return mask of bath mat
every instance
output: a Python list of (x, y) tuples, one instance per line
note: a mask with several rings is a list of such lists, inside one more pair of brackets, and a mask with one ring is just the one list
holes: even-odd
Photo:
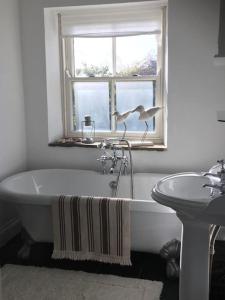
[(60, 196), (52, 205), (53, 226), (54, 240), (54, 250), (51, 258), (61, 259), (65, 258), (75, 260), (93, 260), (102, 262), (113, 263), (124, 265), (131, 265), (130, 256), (130, 199), (121, 199), (97, 197), (75, 196)]
[(138, 279), (128, 278), (109, 275), (94, 274), (77, 271), (28, 266), (6, 265), (1, 269), (2, 289), (2, 299), (6, 300), (81, 300), (159, 300), (162, 288), (162, 284), (161, 282)]

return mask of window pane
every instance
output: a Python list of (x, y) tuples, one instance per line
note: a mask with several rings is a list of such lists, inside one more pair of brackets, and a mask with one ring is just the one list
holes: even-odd
[(75, 72), (76, 76), (82, 76), (86, 77), (93, 76), (108, 76), (112, 74), (112, 38), (74, 38), (74, 42), (75, 64)]
[(73, 93), (74, 97), (73, 106), (73, 110), (74, 130), (81, 131), (81, 121), (83, 121), (85, 115), (90, 115), (93, 121), (95, 121), (95, 125), (96, 131), (110, 131), (109, 104), (109, 86), (108, 82), (75, 82), (73, 85)]
[(157, 71), (157, 35), (141, 35), (137, 36), (117, 37), (116, 40), (116, 71), (118, 75), (134, 75), (138, 74), (139, 75), (156, 75)]
[[(116, 107), (118, 112), (122, 113), (131, 110), (135, 109), (139, 105), (143, 105), (145, 109), (149, 108), (155, 105), (155, 81), (146, 81), (142, 82), (116, 82)], [(139, 112), (135, 112), (130, 114), (128, 118), (126, 119), (127, 131), (145, 131), (146, 127), (144, 121), (138, 120)], [(149, 131), (155, 131), (155, 125), (154, 118), (152, 118), (148, 121), (149, 127)], [(125, 130), (123, 124), (117, 124), (117, 131)]]

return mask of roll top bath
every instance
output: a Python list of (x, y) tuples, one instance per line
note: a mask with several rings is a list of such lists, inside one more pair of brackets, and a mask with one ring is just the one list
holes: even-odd
[(130, 233), (130, 199), (123, 199), (100, 197), (70, 196), (60, 196), (57, 200), (53, 201), (52, 207), (53, 223), (54, 249), (52, 257), (58, 259), (68, 258), (74, 260), (94, 260), (102, 262), (113, 263), (124, 265), (131, 265), (130, 256), (130, 246), (131, 242)]

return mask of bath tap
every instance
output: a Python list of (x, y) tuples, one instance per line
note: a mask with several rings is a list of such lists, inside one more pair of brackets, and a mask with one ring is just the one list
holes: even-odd
[[(97, 161), (99, 161), (102, 163), (103, 171), (104, 175), (106, 172), (106, 165), (107, 161), (111, 161), (111, 166), (109, 169), (109, 173), (112, 174), (115, 172), (117, 165), (119, 161), (120, 161), (122, 165), (123, 163), (124, 169), (122, 173), (124, 174), (126, 173), (125, 171), (127, 167), (128, 163), (128, 159), (126, 155), (124, 155), (124, 149), (119, 148), (122, 152), (122, 155), (118, 154), (118, 149), (115, 144), (111, 144), (104, 142), (102, 142), (100, 148), (104, 151), (100, 158), (97, 158)], [(113, 152), (114, 153), (110, 154), (106, 151), (106, 147), (109, 146), (110, 146)]]
[[(102, 173), (105, 174), (106, 174), (106, 167), (107, 161), (112, 161), (113, 163), (113, 165), (112, 164), (113, 169), (115, 166), (113, 167), (114, 163), (115, 165), (115, 153), (113, 156), (109, 153), (106, 150), (107, 145), (106, 141), (102, 141), (98, 147), (99, 148), (102, 150), (103, 150), (103, 154), (98, 158), (97, 157), (97, 162), (98, 160), (101, 164), (102, 166)], [(112, 173), (111, 171), (110, 173)]]
[(99, 157), (101, 158), (97, 158), (97, 162), (98, 161), (101, 163), (102, 167), (102, 173), (105, 174), (106, 172), (106, 163), (108, 159), (108, 156), (104, 154)]
[[(130, 174), (130, 193), (131, 199), (134, 199), (134, 195), (133, 172), (133, 163), (132, 159), (131, 146), (129, 141), (125, 139), (107, 139), (103, 141), (102, 141), (98, 147), (102, 150), (103, 150), (103, 154), (98, 158), (97, 157), (97, 161), (100, 161), (102, 165), (102, 173), (105, 174), (107, 173), (106, 169), (106, 165), (109, 160), (111, 163), (111, 165), (108, 171), (109, 174), (117, 174), (117, 178), (116, 180), (117, 184), (116, 186), (115, 197), (116, 197), (118, 189), (119, 181), (121, 175), (126, 175), (127, 173), (128, 162), (128, 158), (125, 154), (124, 151), (125, 153), (124, 143), (126, 146), (129, 154)], [(113, 151), (112, 155), (105, 150), (109, 148)], [(120, 161), (119, 166), (118, 164)], [(118, 169), (117, 166), (118, 165)]]
[(113, 152), (113, 156), (111, 158), (112, 164), (109, 170), (109, 173), (112, 174), (113, 174), (117, 165), (117, 162), (119, 158), (117, 157), (116, 152)]
[(115, 146), (114, 145), (112, 146), (113, 154), (111, 157), (112, 163), (111, 167), (109, 171), (110, 174), (113, 174), (115, 169), (117, 165), (118, 160), (120, 159), (118, 155), (117, 156), (117, 151)]
[(120, 170), (123, 165), (123, 172), (122, 170), (118, 171), (122, 173), (122, 175), (126, 175), (127, 171), (128, 162), (128, 158), (124, 155), (122, 156), (116, 156), (112, 158), (112, 164), (110, 170), (109, 168), (109, 173), (112, 174), (113, 174), (116, 168), (118, 161), (121, 161), (121, 165)]

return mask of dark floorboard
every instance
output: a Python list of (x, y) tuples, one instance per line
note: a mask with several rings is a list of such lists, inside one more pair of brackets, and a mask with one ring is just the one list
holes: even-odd
[[(36, 243), (32, 245), (29, 258), (25, 260), (17, 258), (17, 254), (22, 244), (21, 236), (17, 236), (6, 245), (0, 249), (0, 264), (3, 265), (8, 263), (15, 264), (39, 266), (43, 266), (51, 268), (59, 268), (71, 270), (80, 270), (88, 272), (105, 274), (109, 274), (128, 277), (154, 280), (163, 282), (163, 289), (160, 300), (178, 300), (178, 280), (169, 280), (166, 276), (166, 262), (158, 255), (149, 253), (137, 252), (132, 252), (131, 254), (132, 266), (124, 266), (107, 264), (90, 261), (83, 261), (59, 260), (51, 259), (51, 256), (53, 248), (52, 244), (48, 243)], [(211, 291), (210, 300), (225, 300), (225, 242), (217, 241), (215, 246), (216, 252), (214, 259), (211, 286)]]

